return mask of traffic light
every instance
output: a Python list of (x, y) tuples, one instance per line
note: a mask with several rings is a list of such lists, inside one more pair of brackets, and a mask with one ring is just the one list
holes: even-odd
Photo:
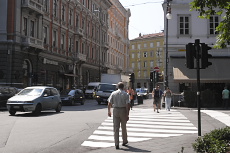
[(135, 78), (134, 73), (130, 73), (132, 74), (129, 74), (129, 82), (135, 83), (133, 82), (135, 82)]
[(150, 82), (153, 82), (153, 72), (150, 72)]
[(187, 68), (192, 69), (194, 69), (194, 65), (195, 51), (195, 47), (193, 43), (188, 43), (186, 46), (186, 64)]
[(201, 43), (201, 68), (204, 69), (213, 64), (207, 60), (213, 56), (210, 54), (208, 54), (208, 50), (209, 50), (213, 49), (206, 44), (205, 43)]

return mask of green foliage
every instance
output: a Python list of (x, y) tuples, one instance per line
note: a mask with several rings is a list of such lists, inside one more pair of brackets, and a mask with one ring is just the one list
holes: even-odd
[[(208, 18), (212, 15), (224, 15), (223, 19), (223, 21), (221, 21), (219, 25), (216, 29), (219, 34), (217, 38), (217, 39), (216, 43), (214, 47), (217, 48), (224, 48), (230, 40), (230, 1), (228, 0), (195, 0), (189, 4), (191, 4), (191, 11), (195, 10), (198, 11), (201, 18)], [(223, 13), (224, 11), (224, 14)]]
[(202, 137), (198, 137), (200, 138), (196, 139), (196, 143), (194, 143), (192, 144), (194, 151), (195, 151), (199, 153), (225, 153), (229, 150), (226, 149), (229, 147), (230, 141), (230, 127), (226, 127), (221, 129), (216, 129), (212, 131), (211, 132), (206, 134)]

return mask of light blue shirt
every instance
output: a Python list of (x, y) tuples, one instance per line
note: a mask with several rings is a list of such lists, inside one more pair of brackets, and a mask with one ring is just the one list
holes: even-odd
[(111, 93), (110, 97), (108, 98), (108, 102), (110, 102), (114, 108), (117, 107), (126, 107), (126, 104), (130, 103), (129, 98), (129, 94), (123, 90), (119, 89)]
[(225, 99), (229, 99), (229, 90), (228, 89), (224, 89), (222, 92), (222, 98)]

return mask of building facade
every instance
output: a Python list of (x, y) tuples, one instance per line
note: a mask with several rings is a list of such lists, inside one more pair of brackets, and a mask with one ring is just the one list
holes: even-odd
[(0, 25), (0, 85), (6, 85), (15, 86), (21, 88), (34, 85), (47, 85), (56, 87), (60, 89), (85, 86), (90, 82), (100, 81), (100, 73), (107, 73), (112, 61), (109, 57), (108, 28), (109, 30), (108, 11), (113, 4), (108, 0), (0, 0), (0, 10), (1, 14), (0, 18), (2, 22)]
[[(172, 0), (170, 4), (172, 19), (168, 20), (168, 28), (165, 21), (165, 31), (169, 30), (168, 31), (168, 56), (169, 60), (168, 67), (168, 76), (169, 86), (174, 93), (179, 93), (185, 90), (196, 90), (197, 86), (197, 74), (196, 69), (188, 69), (185, 64), (186, 62), (186, 44), (190, 43), (194, 43), (196, 39), (200, 39), (200, 43), (204, 43), (211, 47), (215, 44), (217, 35), (215, 29), (219, 24), (222, 17), (218, 15), (211, 16), (210, 19), (200, 19), (198, 11), (190, 11), (190, 5), (189, 3), (193, 0)], [(225, 85), (229, 85), (230, 81), (230, 73), (225, 71), (230, 63), (230, 54), (229, 47), (222, 49), (212, 49), (208, 52), (212, 54), (212, 58), (208, 60), (213, 64), (205, 69), (200, 69), (201, 90), (209, 89), (214, 90), (218, 93), (221, 93)], [(166, 16), (167, 10), (167, 0), (165, 0), (163, 6), (164, 11)]]
[[(154, 72), (154, 68), (159, 68), (159, 72), (163, 78), (164, 72), (164, 33), (155, 33), (153, 34), (141, 35), (141, 34), (136, 38), (132, 40), (130, 40), (130, 50), (129, 54), (130, 58), (130, 68), (132, 68), (135, 75), (135, 88), (147, 88), (151, 91), (153, 86), (150, 85), (150, 72)], [(163, 84), (163, 80), (159, 80), (158, 84)]]
[(129, 35), (129, 27), (128, 29), (129, 23), (129, 18), (131, 15), (131, 13), (129, 9), (125, 9), (122, 5), (118, 0), (110, 0), (113, 5), (109, 10), (108, 14), (109, 16), (109, 27), (108, 34), (109, 50), (107, 56), (108, 69), (108, 73), (113, 74), (120, 74), (127, 75), (132, 71), (129, 67), (129, 47), (130, 43), (128, 35)]

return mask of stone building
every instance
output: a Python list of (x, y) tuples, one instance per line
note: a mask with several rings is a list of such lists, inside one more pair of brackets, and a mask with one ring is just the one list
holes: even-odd
[[(0, 85), (6, 85), (15, 86), (21, 88), (34, 85), (45, 85), (57, 87), (58, 89), (71, 88), (74, 86), (79, 87), (86, 86), (89, 82), (100, 81), (100, 73), (107, 73), (113, 63), (109, 56), (109, 39), (108, 34), (109, 26), (108, 12), (111, 7), (114, 7), (110, 0), (0, 0), (0, 17), (1, 21), (0, 28)], [(128, 37), (125, 35), (122, 48), (128, 43)], [(118, 65), (123, 64), (118, 61)], [(127, 24), (124, 26), (128, 27), (128, 21)]]
[[(152, 91), (153, 86), (150, 85), (150, 72), (154, 72), (154, 68), (159, 68), (159, 72), (161, 77), (163, 78), (164, 74), (164, 56), (165, 58), (164, 51), (164, 33), (160, 32), (162, 33), (158, 33), (142, 35), (140, 34), (137, 38), (130, 40), (130, 53), (129, 51), (130, 59), (130, 68), (132, 68), (135, 76), (135, 88), (149, 88), (150, 91)], [(162, 79), (157, 82), (155, 81), (157, 83), (163, 85), (163, 80), (164, 79)]]

